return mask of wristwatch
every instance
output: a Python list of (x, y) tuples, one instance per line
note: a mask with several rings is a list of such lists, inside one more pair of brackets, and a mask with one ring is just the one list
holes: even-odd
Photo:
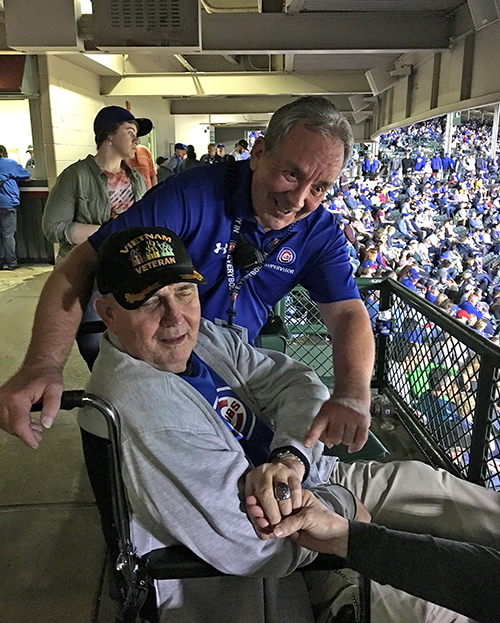
[(268, 460), (271, 462), (275, 460), (280, 460), (284, 458), (290, 457), (294, 458), (300, 462), (304, 469), (304, 475), (302, 481), (304, 481), (307, 477), (310, 469), (309, 462), (305, 456), (292, 446), (288, 446), (286, 447), (274, 450), (270, 455)]

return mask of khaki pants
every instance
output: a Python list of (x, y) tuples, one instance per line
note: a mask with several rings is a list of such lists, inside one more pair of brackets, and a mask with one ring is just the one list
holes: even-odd
[(453, 476), (444, 470), (436, 469), (418, 461), (391, 462), (384, 464), (371, 461), (362, 461), (349, 464), (336, 462), (330, 480), (346, 487), (360, 499), (371, 514), (373, 522), (394, 529), (431, 535), (455, 540), (476, 542), (500, 550), (500, 496), (498, 492), (475, 485)]

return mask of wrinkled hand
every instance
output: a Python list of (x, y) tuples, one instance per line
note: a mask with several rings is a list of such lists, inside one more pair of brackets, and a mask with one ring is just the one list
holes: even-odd
[[(259, 538), (266, 540), (272, 534), (272, 527), (280, 522), (282, 518), (288, 516), (295, 510), (300, 508), (302, 504), (302, 490), (301, 485), (304, 469), (300, 462), (290, 456), (272, 463), (266, 463), (254, 469), (247, 474), (245, 484), (245, 495), (247, 511), (251, 522)], [(278, 501), (274, 495), (274, 486), (280, 482), (287, 483), (291, 490), (291, 496), (288, 500)], [(249, 512), (251, 507), (253, 511)]]
[(369, 402), (355, 399), (340, 399), (332, 398), (324, 403), (319, 412), (314, 419), (309, 431), (305, 438), (304, 443), (305, 447), (312, 447), (319, 439), (329, 447), (335, 446), (342, 443), (346, 445), (351, 453), (359, 451), (365, 445), (368, 435), (368, 431), (371, 419)]
[(333, 554), (344, 558), (347, 556), (349, 525), (348, 520), (330, 510), (308, 490), (303, 492), (303, 505), (299, 512), (283, 519), (274, 529), (272, 536), (278, 538), (283, 538), (289, 536), (301, 546), (319, 552)]
[[(63, 380), (61, 371), (57, 369), (30, 369), (23, 366), (0, 390), (0, 427), (10, 434), (18, 437), (31, 448), (36, 449), (42, 438), (43, 427), (50, 428), (59, 410), (61, 395), (63, 388)], [(34, 421), (30, 412), (32, 405), (43, 400), (43, 408), (40, 415), (40, 422)]]

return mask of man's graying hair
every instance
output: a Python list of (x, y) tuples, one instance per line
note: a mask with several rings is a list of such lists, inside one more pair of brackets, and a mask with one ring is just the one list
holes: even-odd
[(265, 151), (270, 153), (279, 147), (288, 132), (300, 121), (305, 121), (305, 125), (308, 130), (319, 133), (328, 138), (338, 138), (344, 143), (344, 155), (343, 168), (347, 165), (352, 155), (354, 139), (350, 124), (337, 108), (328, 100), (322, 97), (312, 96), (304, 96), (278, 109), (273, 115), (265, 132)]

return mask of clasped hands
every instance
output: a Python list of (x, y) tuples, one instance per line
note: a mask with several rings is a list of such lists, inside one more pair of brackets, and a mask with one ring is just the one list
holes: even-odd
[[(301, 462), (292, 456), (287, 456), (269, 463), (265, 463), (248, 472), (245, 481), (245, 498), (248, 515), (259, 538), (266, 540), (272, 535), (274, 526), (278, 524), (283, 518), (288, 516), (302, 507), (302, 496), (303, 492), (301, 485), (304, 474), (304, 467)], [(275, 498), (274, 489), (277, 483), (284, 483), (289, 486), (291, 493), (290, 498), (279, 501)]]

